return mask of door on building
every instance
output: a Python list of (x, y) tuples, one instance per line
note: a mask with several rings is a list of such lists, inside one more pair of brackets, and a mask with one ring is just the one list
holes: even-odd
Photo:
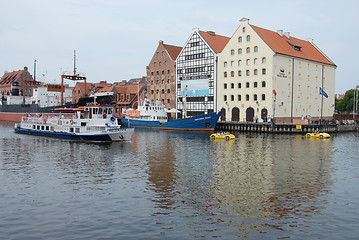
[(246, 113), (246, 121), (249, 122), (253, 122), (254, 113), (254, 109), (252, 107), (248, 107), (250, 108), (247, 108)]
[(268, 122), (267, 121), (268, 110), (265, 108), (264, 107), (261, 111), (261, 118), (264, 122)]
[(239, 118), (240, 112), (239, 108), (236, 107), (232, 109), (232, 117), (231, 121), (239, 121)]
[(221, 110), (221, 114), (220, 119), (221, 121), (225, 121), (226, 119), (226, 113), (225, 108), (222, 108)]

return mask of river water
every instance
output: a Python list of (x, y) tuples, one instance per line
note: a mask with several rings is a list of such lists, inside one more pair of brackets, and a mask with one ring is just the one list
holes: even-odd
[(131, 142), (100, 144), (78, 142), (33, 136), (14, 134), (12, 126), (0, 125), (0, 239), (184, 239), (209, 238), (232, 239), (240, 238), (269, 239), (358, 239), (359, 207), (359, 133), (337, 134), (329, 140), (304, 139), (299, 135), (236, 134), (237, 139), (229, 142), (209, 140), (209, 134), (165, 131), (136, 130)]

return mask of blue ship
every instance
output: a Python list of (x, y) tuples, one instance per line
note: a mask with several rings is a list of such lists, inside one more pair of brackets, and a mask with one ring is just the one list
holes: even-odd
[(178, 119), (167, 121), (167, 114), (165, 109), (163, 105), (159, 106), (151, 106), (147, 100), (144, 105), (140, 105), (137, 110), (130, 109), (126, 110), (125, 117), (121, 117), (121, 124), (126, 127), (147, 128), (169, 130), (194, 131), (213, 131), (216, 125), (221, 114), (221, 112), (216, 113), (216, 112), (201, 115), (193, 117)]

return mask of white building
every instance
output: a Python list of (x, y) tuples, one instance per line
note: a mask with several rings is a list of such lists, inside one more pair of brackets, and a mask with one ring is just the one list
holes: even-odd
[[(61, 105), (61, 85), (55, 84), (48, 84), (46, 85), (40, 86), (37, 88), (33, 90), (33, 95), (31, 99), (31, 100), (33, 104), (37, 104), (41, 107), (46, 107), (57, 106)], [(72, 87), (64, 86), (63, 99), (64, 97), (64, 103), (72, 102), (72, 92), (73, 88)]]
[[(292, 37), (288, 32), (279, 31), (275, 32), (248, 24), (250, 19), (243, 18), (238, 28), (223, 50), (218, 56), (218, 97), (217, 108), (223, 111), (221, 120), (230, 121), (253, 121), (256, 117), (261, 121), (274, 116), (277, 122), (292, 122), (305, 116), (311, 116), (312, 120), (320, 118), (331, 119), (334, 112), (335, 92), (335, 73), (336, 65), (314, 44), (312, 39), (304, 40)], [(320, 88), (329, 96), (327, 98), (320, 94)]]
[(181, 112), (180, 117), (195, 116), (207, 113), (216, 112), (217, 110), (216, 98), (217, 94), (217, 54), (223, 50), (230, 38), (218, 35), (211, 31), (205, 32), (195, 28), (179, 54), (176, 60), (176, 108)]

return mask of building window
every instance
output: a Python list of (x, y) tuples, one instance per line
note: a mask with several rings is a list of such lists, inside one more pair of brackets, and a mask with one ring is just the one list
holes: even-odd
[(254, 94), (254, 101), (257, 101), (257, 94)]
[(231, 88), (234, 89), (234, 83), (231, 83)]
[(265, 94), (262, 94), (262, 101), (265, 101)]
[(238, 76), (242, 76), (242, 71), (240, 69), (238, 72)]
[(162, 94), (166, 93), (165, 92), (164, 88), (163, 90), (162, 88)]
[(154, 90), (151, 90), (151, 94), (154, 94)]
[(157, 58), (159, 56), (159, 52), (157, 52)]
[(246, 49), (246, 53), (250, 53), (250, 47), (247, 47)]
[(258, 70), (256, 69), (254, 69), (254, 75), (258, 75)]
[(231, 71), (231, 77), (234, 77), (234, 71)]
[(264, 67), (262, 70), (262, 75), (266, 75), (266, 69)]
[(154, 75), (154, 72), (151, 72), (151, 75)]
[(166, 74), (165, 73), (163, 69), (162, 74)]
[(250, 87), (250, 83), (248, 82), (246, 82), (246, 88), (249, 88)]
[(238, 88), (241, 88), (241, 83), (238, 83)]
[(231, 55), (234, 55), (234, 49), (231, 49)]
[(246, 65), (250, 65), (250, 59), (247, 59), (246, 61)]
[(154, 62), (154, 67), (156, 67), (156, 62)]
[(238, 62), (238, 66), (241, 66), (242, 65), (242, 61), (240, 59)]
[(159, 66), (162, 66), (161, 60), (159, 63)]
[(224, 89), (227, 89), (227, 85), (228, 84), (224, 83)]
[(266, 63), (266, 57), (263, 57), (262, 59), (262, 63)]
[(226, 79), (227, 75), (227, 72), (224, 72), (224, 76)]
[(247, 35), (246, 37), (246, 41), (249, 42), (250, 40), (250, 35)]
[(234, 95), (231, 95), (231, 101), (234, 101)]
[(165, 62), (165, 65), (167, 65), (167, 59)]
[(244, 32), (245, 34), (246, 29), (244, 26), (242, 29), (243, 34)]
[(258, 59), (256, 57), (254, 60), (254, 64), (257, 64), (258, 63)]
[(234, 66), (234, 61), (231, 61), (231, 66)]
[(246, 97), (246, 101), (249, 101), (249, 95), (247, 93)]
[(262, 81), (262, 87), (266, 87), (266, 82), (264, 81)]
[(246, 70), (246, 76), (250, 76), (250, 70)]
[(239, 95), (237, 97), (239, 102), (240, 100), (241, 102), (241, 95)]
[(242, 41), (242, 37), (239, 37), (238, 40), (239, 43), (243, 42)]
[(224, 65), (224, 67), (227, 67), (227, 62), (225, 60)]
[(254, 82), (254, 88), (257, 88), (257, 84), (258, 86), (257, 82)]
[(258, 46), (255, 46), (254, 48), (254, 52), (258, 52)]
[(239, 48), (238, 50), (238, 54), (242, 54), (242, 48)]
[(227, 101), (227, 95), (224, 95), (224, 101)]
[(164, 56), (164, 51), (162, 51), (162, 56)]

